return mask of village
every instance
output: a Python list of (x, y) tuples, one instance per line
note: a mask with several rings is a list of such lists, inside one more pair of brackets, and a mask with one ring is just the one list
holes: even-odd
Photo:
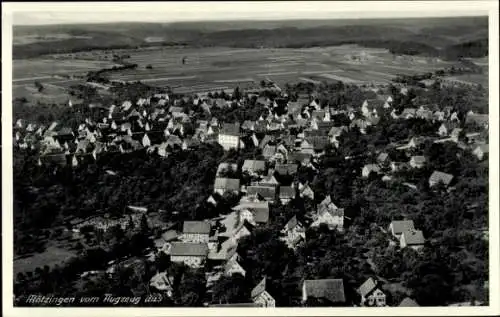
[[(291, 96), (276, 84), (245, 91), (226, 91), (222, 98), (215, 92), (178, 97), (170, 93), (158, 93), (135, 100), (123, 100), (121, 104), (87, 105), (99, 115), (86, 118), (75, 130), (56, 120), (52, 124), (45, 126), (19, 119), (14, 126), (14, 146), (17, 151), (33, 151), (37, 153), (37, 165), (55, 168), (74, 168), (94, 162), (106, 153), (132, 153), (138, 151), (165, 158), (178, 151), (193, 151), (202, 143), (218, 144), (226, 152), (256, 149), (259, 154), (238, 164), (233, 161), (219, 163), (213, 183), (213, 193), (203, 199), (215, 207), (225, 195), (234, 195), (239, 199), (228, 214), (202, 220), (182, 219), (165, 227), (161, 237), (154, 240), (155, 247), (145, 257), (152, 262), (161, 255), (169, 257), (171, 262), (184, 265), (194, 270), (201, 270), (205, 273), (207, 294), (219, 279), (236, 275), (245, 276), (250, 268), (243, 265), (242, 256), (238, 254), (238, 244), (257, 228), (268, 225), (274, 217), (271, 206), (277, 204), (286, 207), (291, 201), (304, 200), (315, 202), (308, 214), (291, 216), (279, 232), (281, 241), (293, 252), (307, 241), (309, 229), (324, 230), (347, 234), (351, 228), (344, 223), (351, 221), (336, 196), (318, 197), (310, 183), (297, 177), (299, 169), (305, 168), (318, 176), (326, 172), (318, 167), (318, 160), (332, 149), (341, 147), (343, 135), (356, 130), (362, 135), (370, 134), (382, 119), (403, 123), (407, 120), (421, 119), (437, 127), (432, 136), (417, 136), (392, 142), (385, 148), (378, 148), (355, 157), (345, 156), (341, 160), (362, 160), (364, 164), (360, 172), (351, 177), (365, 180), (378, 178), (387, 183), (396, 182), (415, 190), (421, 185), (394, 177), (400, 170), (417, 171), (430, 163), (421, 147), (428, 143), (450, 143), (475, 156), (478, 162), (488, 161), (488, 114), (470, 111), (461, 118), (455, 109), (417, 103), (400, 111), (392, 106), (394, 98), (387, 87), (368, 88), (372, 97), (360, 103), (337, 106), (321, 103), (313, 93), (302, 93)], [(318, 300), (327, 306), (388, 306), (385, 292), (378, 277), (374, 275), (350, 291), (342, 278), (305, 279), (297, 286), (303, 303)], [(420, 254), (430, 242), (413, 220), (402, 215), (380, 228), (390, 248), (414, 250)], [(77, 236), (82, 228), (92, 226), (97, 230), (106, 231), (116, 225), (125, 230), (131, 221), (138, 227), (144, 217), (151, 227), (156, 225), (146, 206), (128, 206), (129, 212), (117, 219), (101, 216), (76, 221), (70, 230)], [(232, 303), (213, 298), (204, 302), (205, 306), (276, 307), (275, 295), (265, 276), (253, 288), (247, 302)], [(226, 122), (211, 114), (216, 109), (236, 109), (258, 104), (265, 110), (257, 120)], [(148, 290), (171, 297), (175, 290), (173, 278), (165, 271), (158, 271), (149, 282)], [(459, 176), (435, 169), (426, 181), (429, 188), (442, 188), (452, 192)], [(394, 306), (420, 306), (414, 298), (406, 297)], [(109, 265), (106, 274), (112, 275), (120, 258)], [(346, 293), (358, 293), (357, 300), (346, 300)], [(408, 87), (398, 87), (400, 96), (408, 94)], [(198, 112), (185, 110), (188, 104), (196, 107)], [(75, 108), (82, 105), (73, 105), (70, 99), (67, 108)], [(91, 275), (98, 272), (90, 271), (83, 275)], [(400, 153), (397, 158), (388, 153)], [(109, 176), (116, 173), (108, 169)], [(268, 98), (269, 90), (274, 96)]]

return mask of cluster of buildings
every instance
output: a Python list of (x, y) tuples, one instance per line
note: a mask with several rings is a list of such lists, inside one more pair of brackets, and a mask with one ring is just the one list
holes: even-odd
[[(197, 120), (194, 111), (186, 113), (179, 99), (172, 99), (166, 94), (156, 94), (148, 98), (141, 98), (137, 102), (125, 101), (120, 105), (90, 105), (102, 114), (96, 120), (88, 118), (75, 129), (60, 125), (57, 121), (48, 126), (18, 120), (14, 129), (14, 145), (21, 149), (30, 149), (39, 151), (38, 164), (52, 164), (77, 166), (86, 160), (95, 160), (104, 152), (128, 153), (140, 150), (164, 157), (177, 150), (189, 150), (203, 142), (217, 143), (227, 151), (252, 147), (260, 149), (261, 155), (253, 159), (246, 159), (240, 167), (235, 162), (223, 162), (218, 167), (213, 186), (213, 193), (206, 201), (217, 206), (221, 196), (230, 193), (239, 194), (240, 200), (229, 214), (200, 221), (184, 221), (181, 230), (168, 230), (155, 242), (156, 251), (169, 255), (172, 262), (181, 263), (194, 269), (205, 268), (208, 290), (221, 277), (236, 274), (245, 275), (247, 269), (241, 256), (237, 253), (238, 241), (251, 233), (254, 228), (268, 224), (273, 218), (270, 206), (278, 202), (285, 204), (296, 198), (306, 198), (315, 201), (315, 193), (310, 184), (297, 181), (296, 175), (300, 167), (315, 169), (317, 160), (328, 148), (341, 146), (339, 138), (346, 130), (357, 128), (363, 133), (368, 133), (368, 127), (377, 125), (384, 114), (395, 120), (423, 119), (441, 123), (432, 142), (454, 142), (469, 149), (481, 161), (489, 154), (483, 131), (488, 129), (488, 115), (468, 112), (465, 122), (478, 126), (482, 131), (463, 131), (457, 113), (447, 109), (436, 109), (432, 107), (407, 108), (399, 114), (392, 106), (392, 97), (385, 94), (366, 100), (359, 107), (347, 106), (343, 110), (320, 105), (318, 100), (302, 95), (295, 101), (291, 101), (284, 95), (273, 100), (248, 92), (242, 99), (198, 97), (186, 100), (193, 103), (209, 118), (212, 107), (237, 107), (254, 97), (267, 109), (257, 121), (221, 122), (215, 117), (205, 120)], [(289, 248), (296, 249), (306, 238), (306, 230), (311, 227), (325, 226), (331, 230), (344, 231), (344, 209), (336, 205), (331, 196), (327, 196), (303, 218), (292, 216), (281, 230), (281, 238)], [(313, 299), (341, 305), (346, 301), (343, 279), (303, 280), (301, 286), (303, 302)], [(384, 179), (390, 181), (390, 173), (405, 167), (418, 169), (424, 167), (428, 159), (422, 154), (412, 154), (408, 162), (396, 162), (385, 152), (380, 152), (376, 159), (362, 168), (361, 177), (368, 178), (372, 173), (385, 174)], [(419, 251), (425, 243), (422, 231), (415, 229), (412, 220), (392, 221), (388, 230), (401, 248), (410, 247)], [(378, 282), (370, 278), (357, 289), (361, 297), (361, 306), (386, 306), (386, 297)], [(252, 289), (250, 306), (275, 307), (272, 291), (265, 277)], [(151, 280), (150, 287), (172, 294), (172, 281), (165, 272), (159, 272)], [(429, 178), (429, 187), (442, 183), (448, 187), (454, 179), (453, 175), (435, 170)], [(412, 153), (424, 142), (424, 138), (415, 137), (396, 149)], [(351, 121), (348, 125), (338, 125), (333, 118), (342, 113)], [(402, 306), (417, 305), (410, 299), (404, 299)], [(107, 228), (111, 225), (101, 220), (96, 226)], [(128, 219), (123, 219), (116, 222), (124, 228)], [(195, 131), (187, 131), (189, 126)]]

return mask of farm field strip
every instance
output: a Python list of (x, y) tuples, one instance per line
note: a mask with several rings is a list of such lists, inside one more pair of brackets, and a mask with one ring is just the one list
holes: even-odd
[(326, 74), (326, 73), (319, 76), (326, 78), (338, 81), (342, 81), (348, 83), (360, 83), (361, 81), (349, 78), (349, 77), (340, 76), (332, 74)]

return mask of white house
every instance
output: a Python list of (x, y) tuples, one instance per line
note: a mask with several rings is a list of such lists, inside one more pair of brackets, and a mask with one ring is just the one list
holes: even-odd
[(182, 234), (180, 238), (183, 242), (196, 243), (209, 243), (209, 238), (211, 227), (210, 223), (206, 221), (184, 221)]
[(281, 231), (281, 233), (285, 235), (281, 239), (286, 243), (289, 248), (294, 249), (300, 241), (304, 241), (306, 237), (305, 234), (305, 228), (302, 223), (298, 221), (296, 216), (293, 216), (287, 223)]
[(363, 283), (358, 289), (357, 291), (361, 296), (361, 305), (364, 306), (370, 306), (370, 307), (374, 306), (381, 307), (386, 306), (386, 296), (382, 289), (378, 286), (376, 281), (370, 277), (370, 278)]
[(205, 243), (193, 243), (177, 242), (173, 242), (170, 251), (171, 261), (178, 263), (183, 263), (188, 266), (194, 268), (198, 268), (202, 266), (207, 257), (208, 253), (208, 245)]
[(318, 205), (318, 209), (316, 213), (313, 217), (313, 222), (310, 227), (318, 227), (322, 224), (326, 224), (330, 230), (336, 229), (339, 231), (343, 231), (344, 221), (344, 208), (338, 208), (331, 200), (330, 194)]
[(275, 299), (270, 295), (266, 289), (266, 278), (264, 277), (260, 283), (252, 290), (251, 295), (252, 301), (262, 307), (275, 307)]
[(218, 138), (218, 142), (225, 150), (236, 149), (239, 147), (240, 141), (240, 128), (238, 123), (232, 124), (224, 123), (219, 133)]

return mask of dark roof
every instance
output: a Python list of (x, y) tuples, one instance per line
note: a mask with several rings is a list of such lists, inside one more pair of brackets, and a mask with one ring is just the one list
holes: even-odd
[(163, 142), (165, 138), (164, 133), (163, 131), (150, 131), (146, 133), (152, 145), (153, 144), (159, 144)]
[(306, 140), (313, 146), (314, 150), (324, 150), (325, 146), (329, 144), (329, 140), (328, 137), (324, 136), (314, 136), (312, 137), (306, 137)]
[(309, 159), (313, 156), (311, 154), (299, 152), (293, 152), (288, 154), (288, 161), (290, 162), (299, 161), (297, 162), (302, 162), (307, 159)]
[(370, 99), (366, 100), (369, 108), (372, 109), (376, 108), (380, 108), (384, 106), (385, 102), (384, 100), (376, 99)]
[(193, 233), (204, 234), (209, 234), (210, 232), (211, 226), (210, 228), (210, 223), (203, 221), (184, 221), (183, 228), (183, 233), (187, 233), (189, 234)]
[(346, 298), (345, 297), (343, 279), (321, 279), (319, 280), (305, 280), (304, 283), (307, 296), (320, 299), (324, 299), (328, 300), (333, 303), (338, 303), (345, 302)]
[(207, 256), (208, 252), (208, 245), (203, 243), (191, 243), (177, 242), (173, 242), (172, 245), (171, 250), (170, 252), (171, 256), (203, 256), (203, 257)]
[(282, 175), (286, 175), (287, 174), (291, 175), (296, 173), (298, 168), (297, 164), (290, 163), (284, 164), (277, 163), (275, 166), (275, 170), (278, 174)]
[(220, 133), (221, 134), (231, 135), (235, 136), (239, 136), (240, 134), (240, 124), (238, 123), (232, 123), (234, 124), (228, 123), (223, 123)]

